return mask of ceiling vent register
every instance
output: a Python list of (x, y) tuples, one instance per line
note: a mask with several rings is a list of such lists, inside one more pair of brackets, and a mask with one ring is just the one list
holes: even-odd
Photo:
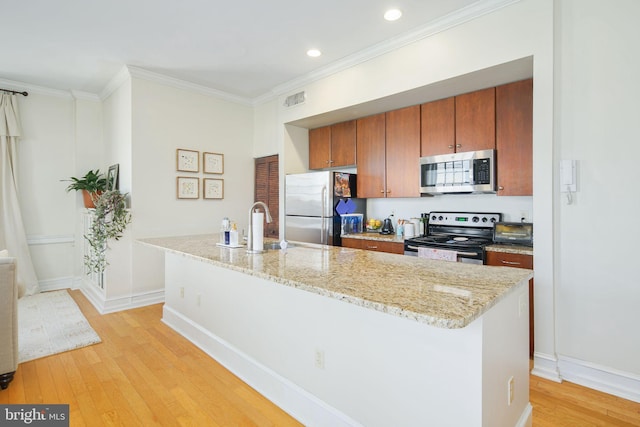
[(288, 96), (285, 101), (283, 105), (286, 107), (290, 107), (304, 103), (306, 99), (306, 93), (303, 91), (298, 93)]

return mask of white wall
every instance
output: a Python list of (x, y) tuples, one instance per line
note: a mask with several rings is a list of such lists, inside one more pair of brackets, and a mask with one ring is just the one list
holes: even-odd
[(578, 160), (578, 191), (572, 204), (567, 204), (563, 195), (556, 195), (557, 219), (557, 268), (556, 272), (558, 351), (560, 355), (612, 369), (640, 375), (640, 340), (638, 336), (640, 292), (636, 254), (639, 233), (634, 224), (625, 225), (640, 208), (637, 187), (637, 159), (640, 155), (640, 127), (638, 103), (640, 96), (640, 57), (636, 54), (640, 31), (637, 20), (640, 15), (640, 3), (634, 0), (619, 0), (604, 3), (596, 0), (564, 0), (558, 3), (556, 48), (558, 55), (556, 93), (556, 138), (558, 158)]
[(73, 278), (78, 265), (78, 258), (75, 252), (77, 214), (76, 203), (81, 203), (81, 197), (74, 192), (66, 193), (65, 189), (69, 183), (61, 181), (73, 176), (80, 176), (76, 164), (76, 111), (73, 98), (69, 93), (38, 88), (28, 88), (30, 93), (27, 97), (19, 96), (18, 101), (23, 131), (23, 136), (18, 146), (18, 179), (20, 204), (32, 258), (41, 289), (72, 286)]
[[(251, 154), (253, 147), (253, 112), (251, 107), (156, 82), (134, 77), (132, 100), (132, 212), (134, 220), (131, 231), (133, 239), (152, 237), (209, 233), (218, 232), (223, 216), (237, 222), (239, 231), (246, 230), (250, 206), (253, 202), (254, 163)], [(134, 243), (133, 250), (133, 295), (164, 289), (163, 258), (159, 251)], [(200, 178), (200, 197), (196, 200), (176, 199), (176, 180), (177, 176), (191, 176)], [(176, 172), (176, 152), (178, 148), (199, 151), (200, 173)], [(224, 173), (220, 175), (204, 174), (202, 170), (202, 152), (222, 153), (224, 157)], [(202, 178), (224, 178), (224, 198), (220, 200), (202, 199)], [(265, 138), (266, 143), (274, 138)]]

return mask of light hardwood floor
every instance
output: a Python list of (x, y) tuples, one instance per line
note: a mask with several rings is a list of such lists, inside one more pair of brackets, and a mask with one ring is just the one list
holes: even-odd
[[(161, 304), (101, 316), (79, 291), (69, 291), (103, 341), (99, 344), (21, 364), (9, 389), (0, 392), (0, 404), (15, 403), (70, 403), (70, 426), (148, 426), (155, 425), (180, 426), (299, 426), (297, 422), (196, 347), (161, 322), (162, 308)], [(534, 408), (533, 426), (640, 426), (640, 404), (632, 402), (565, 382), (561, 384), (530, 376), (530, 400)]]

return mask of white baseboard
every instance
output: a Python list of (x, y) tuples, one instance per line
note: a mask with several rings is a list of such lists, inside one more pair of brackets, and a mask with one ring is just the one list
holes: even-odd
[(592, 363), (579, 360), (564, 356), (559, 356), (558, 366), (562, 379), (587, 387), (636, 402), (640, 403), (640, 375), (619, 371)]
[(558, 362), (557, 357), (542, 353), (536, 352), (534, 354), (534, 367), (531, 372), (531, 374), (553, 381), (560, 383), (562, 380), (558, 368)]
[(340, 427), (347, 427), (362, 426), (359, 423), (265, 366), (261, 364), (231, 345), (169, 307), (165, 305), (163, 311), (163, 322), (175, 330), (248, 384), (276, 405), (305, 425)]
[(106, 314), (140, 307), (164, 302), (164, 289), (155, 291), (136, 294), (133, 295), (107, 299), (102, 292), (93, 285), (86, 283), (79, 288), (82, 292), (97, 310), (101, 314)]
[(516, 424), (515, 427), (532, 427), (532, 408), (533, 410), (531, 403), (527, 403), (527, 404), (520, 418)]
[(42, 280), (38, 282), (39, 288), (41, 292), (45, 292), (63, 289), (74, 288), (74, 277), (61, 277), (59, 278)]

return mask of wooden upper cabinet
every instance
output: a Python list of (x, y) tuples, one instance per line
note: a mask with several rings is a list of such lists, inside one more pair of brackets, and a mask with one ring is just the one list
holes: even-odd
[(386, 197), (420, 197), (419, 186), (420, 130), (420, 104), (409, 107), (392, 111), (386, 113)]
[(427, 103), (421, 105), (421, 156), (430, 156), (455, 152), (455, 98), (452, 97)]
[(528, 79), (496, 87), (496, 135), (498, 196), (529, 196), (533, 194), (533, 143), (532, 136), (533, 92), (533, 79)]
[(335, 124), (331, 126), (331, 167), (352, 166), (356, 164), (356, 121), (354, 120)]
[(309, 169), (322, 169), (335, 167), (352, 166), (356, 165), (356, 121), (354, 120), (309, 130)]
[(331, 153), (331, 127), (327, 126), (309, 130), (309, 169), (321, 169), (330, 167)]
[(363, 118), (357, 120), (357, 129), (356, 133), (357, 147), (356, 151), (357, 157), (357, 196), (360, 198), (379, 198), (385, 196), (385, 183), (386, 179), (385, 156), (385, 113), (375, 115)]
[(496, 149), (496, 102), (495, 87), (468, 93), (461, 95), (455, 97), (455, 126), (456, 152), (463, 152), (490, 149)]

